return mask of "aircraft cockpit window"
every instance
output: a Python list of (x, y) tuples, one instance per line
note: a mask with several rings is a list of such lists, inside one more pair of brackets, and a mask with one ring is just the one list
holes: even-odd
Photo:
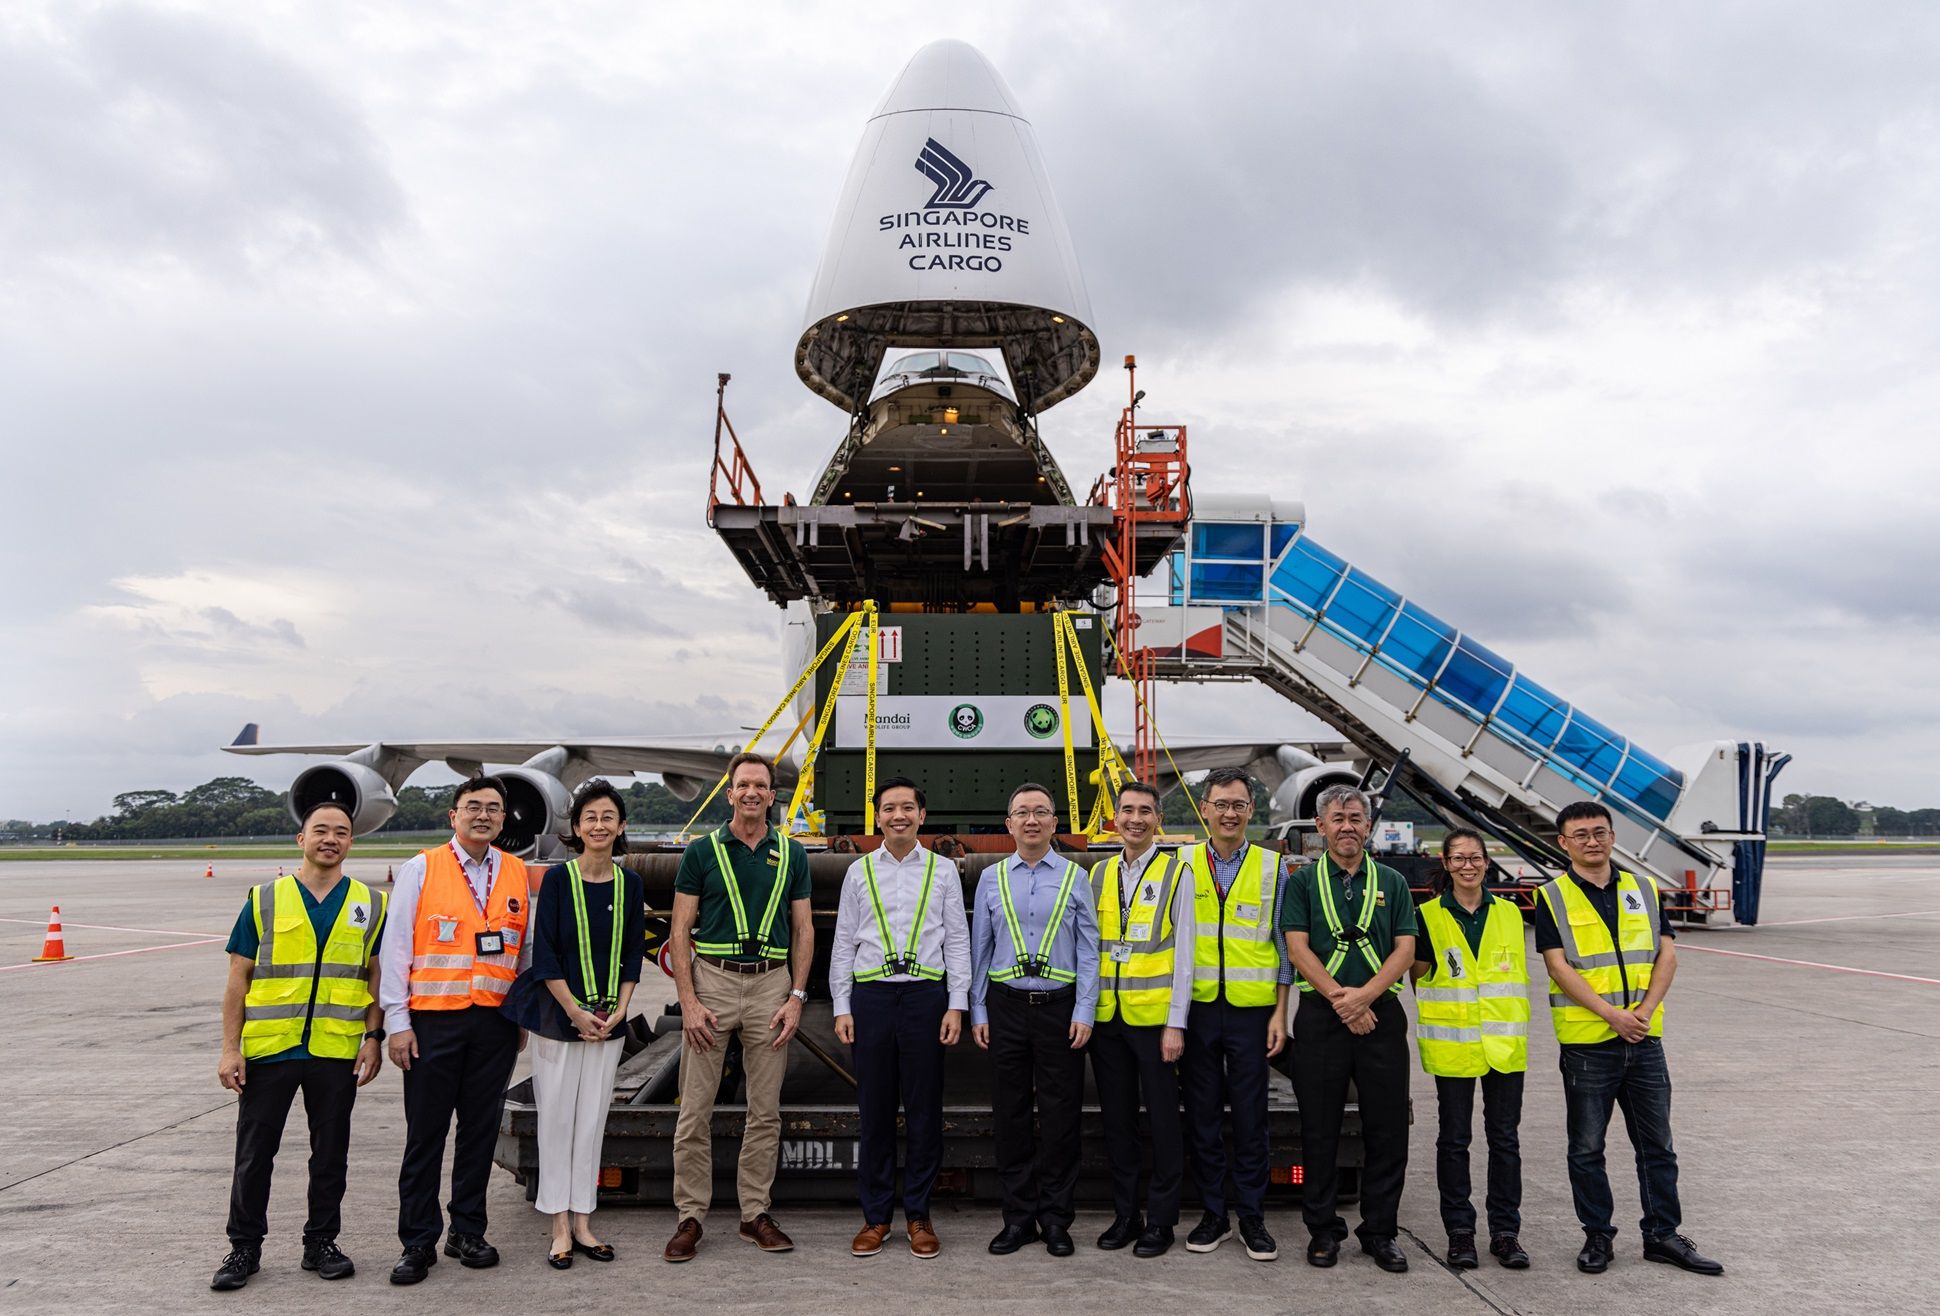
[(950, 368), (956, 371), (967, 374), (996, 375), (997, 371), (989, 361), (979, 356), (963, 353), (953, 352), (948, 354)]
[(939, 369), (941, 365), (941, 354), (933, 352), (912, 354), (901, 358), (891, 365), (885, 373), (890, 375), (919, 374)]

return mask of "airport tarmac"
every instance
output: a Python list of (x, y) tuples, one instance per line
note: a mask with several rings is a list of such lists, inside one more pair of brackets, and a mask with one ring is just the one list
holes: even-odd
[[(388, 1066), (359, 1099), (341, 1244), (361, 1269), (333, 1285), (298, 1269), (306, 1151), (295, 1112), (279, 1169), (263, 1270), (237, 1295), (205, 1288), (222, 1255), (236, 1103), (215, 1081), (225, 940), (250, 883), (274, 876), (273, 862), (220, 863), (212, 880), (188, 862), (25, 862), (0, 865), (0, 1008), (6, 1044), (0, 1092), (0, 1311), (324, 1310), (352, 1303), (366, 1311), (539, 1311), (584, 1307), (771, 1311), (1257, 1311), (1616, 1312), (1931, 1311), (1932, 1226), (1940, 1217), (1940, 1154), (1927, 1127), (1940, 1081), (1940, 858), (1784, 858), (1771, 861), (1760, 927), (1686, 931), (1667, 1018), (1685, 1229), (1728, 1273), (1710, 1280), (1639, 1259), (1635, 1177), (1617, 1118), (1610, 1151), (1620, 1230), (1616, 1265), (1600, 1278), (1577, 1274), (1555, 1046), (1538, 999), (1523, 1127), (1525, 1272), (1443, 1270), (1434, 1178), (1433, 1082), (1415, 1073), (1416, 1126), (1401, 1219), (1413, 1269), (1391, 1277), (1349, 1247), (1331, 1272), (1305, 1266), (1298, 1211), (1269, 1212), (1282, 1259), (1255, 1264), (1237, 1246), (1146, 1261), (1089, 1247), (1109, 1213), (1080, 1213), (1077, 1257), (1054, 1261), (1038, 1249), (997, 1260), (983, 1246), (999, 1224), (994, 1207), (939, 1207), (942, 1258), (926, 1264), (893, 1249), (864, 1262), (846, 1254), (859, 1218), (850, 1210), (788, 1210), (780, 1220), (798, 1244), (792, 1255), (762, 1255), (733, 1238), (733, 1203), (718, 1203), (698, 1260), (675, 1268), (658, 1259), (674, 1220), (670, 1209), (614, 1208), (596, 1219), (621, 1259), (556, 1273), (543, 1264), (548, 1232), (508, 1174), (494, 1171), (490, 1236), (506, 1259), (496, 1270), (469, 1272), (447, 1259), (416, 1289), (390, 1286), (402, 1117), (399, 1078)], [(72, 963), (32, 966), (52, 903), (61, 904)], [(352, 860), (352, 874), (382, 882), (384, 864)], [(667, 990), (656, 977), (640, 1006), (656, 1012)], [(1480, 1129), (1472, 1159), (1480, 1204)]]

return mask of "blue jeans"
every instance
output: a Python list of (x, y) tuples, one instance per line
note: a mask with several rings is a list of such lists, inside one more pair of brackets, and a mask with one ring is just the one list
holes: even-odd
[(1586, 1233), (1614, 1237), (1613, 1202), (1605, 1164), (1605, 1141), (1614, 1105), (1622, 1109), (1635, 1154), (1642, 1210), (1640, 1229), (1646, 1241), (1674, 1235), (1682, 1222), (1677, 1190), (1677, 1163), (1669, 1124), (1671, 1085), (1661, 1039), (1647, 1038), (1636, 1044), (1562, 1047), (1560, 1061), (1566, 1104), (1569, 1173), (1576, 1212)]

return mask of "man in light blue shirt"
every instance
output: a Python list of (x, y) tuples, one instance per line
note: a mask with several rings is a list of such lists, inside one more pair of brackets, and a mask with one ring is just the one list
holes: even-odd
[[(1097, 1007), (1100, 942), (1091, 887), (1082, 869), (1050, 852), (1056, 829), (1055, 803), (1047, 787), (1028, 782), (1011, 793), (1006, 822), (1017, 852), (982, 873), (972, 906), (972, 981), (970, 1005), (973, 1040), (992, 1053), (995, 1150), (1003, 1188), (1004, 1229), (988, 1245), (992, 1254), (1005, 1255), (1041, 1238), (1051, 1256), (1070, 1256), (1075, 1249), (1070, 1237), (1079, 1160), (1085, 1048)], [(1041, 1126), (1041, 1139), (1033, 1130), (1033, 1116)]]

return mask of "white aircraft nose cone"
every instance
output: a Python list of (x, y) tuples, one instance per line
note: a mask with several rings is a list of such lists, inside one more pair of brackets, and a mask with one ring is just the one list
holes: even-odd
[(958, 39), (940, 39), (921, 48), (913, 55), (870, 118), (896, 113), (944, 108), (999, 113), (1021, 118), (1025, 117), (1008, 85), (980, 51)]

